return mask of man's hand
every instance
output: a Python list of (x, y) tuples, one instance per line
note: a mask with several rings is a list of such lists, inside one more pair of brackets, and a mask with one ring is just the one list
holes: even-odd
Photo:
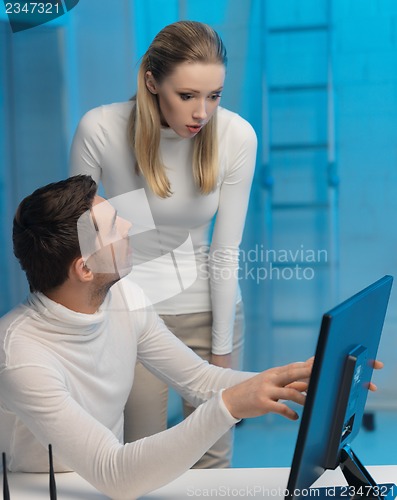
[(230, 368), (231, 366), (232, 361), (232, 357), (231, 353), (224, 355), (220, 355), (212, 354), (211, 356), (210, 363), (216, 366), (224, 368)]
[(238, 419), (256, 417), (270, 412), (279, 414), (292, 420), (298, 419), (298, 414), (284, 403), (278, 400), (289, 400), (304, 405), (306, 397), (304, 393), (307, 389), (313, 363), (313, 357), (308, 360), (309, 361), (290, 364), (285, 366), (273, 368), (265, 371), (237, 385), (224, 390), (222, 396), (225, 404), (232, 416)]
[[(375, 360), (372, 362), (372, 366), (374, 370), (378, 370), (383, 368), (384, 366), (383, 362), (376, 360)], [(374, 383), (370, 382), (369, 382), (368, 386), (368, 390), (374, 392), (377, 390), (377, 386)]]

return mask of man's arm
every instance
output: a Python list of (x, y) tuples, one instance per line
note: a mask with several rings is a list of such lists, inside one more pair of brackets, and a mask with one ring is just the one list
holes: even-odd
[(23, 442), (13, 443), (12, 470), (34, 470), (35, 463), (42, 450), (44, 454), (48, 444), (52, 444), (55, 462), (78, 473), (96, 488), (112, 498), (136, 498), (177, 478), (192, 466), (218, 438), (237, 422), (225, 408), (220, 394), (204, 404), (189, 418), (173, 428), (145, 439), (123, 445), (106, 426), (87, 412), (70, 394), (61, 374), (55, 370), (40, 366), (25, 366), (12, 369), (5, 369), (0, 374), (1, 393), (0, 398), (5, 409), (17, 415), (19, 420), (17, 440), (32, 433), (38, 444), (28, 438), (29, 447), (25, 447)]
[(301, 368), (282, 370), (276, 376), (271, 370), (231, 388), (218, 393), (198, 408), (190, 417), (171, 429), (144, 439), (124, 445), (118, 442), (113, 433), (84, 410), (70, 395), (60, 375), (53, 370), (37, 366), (27, 366), (1, 372), (0, 377), (2, 399), (8, 410), (14, 412), (29, 429), (45, 449), (48, 443), (52, 444), (56, 461), (69, 467), (83, 477), (99, 490), (114, 498), (134, 498), (159, 487), (175, 479), (191, 467), (214, 442), (236, 422), (227, 407), (238, 417), (256, 415), (271, 411), (277, 395), (289, 396), (288, 390), (278, 392), (276, 387), (293, 382), (296, 377), (307, 377), (311, 371), (309, 365)]
[[(283, 414), (291, 419), (292, 411), (284, 405), (270, 403), (279, 399), (291, 400), (303, 404), (303, 397), (301, 392), (307, 389), (306, 383), (311, 371), (312, 359), (305, 363), (298, 363), (260, 373), (244, 372), (221, 368), (210, 364), (203, 360), (171, 333), (144, 296), (143, 292), (138, 288), (133, 291), (127, 287), (131, 286), (128, 282), (124, 291), (134, 296), (140, 308), (131, 313), (135, 329), (139, 332), (138, 339), (138, 359), (154, 374), (170, 385), (186, 399), (196, 406), (209, 399), (225, 388), (223, 399), (230, 413), (237, 419), (245, 417), (239, 416), (241, 409), (235, 403), (240, 400), (244, 402), (244, 410), (248, 417), (257, 416), (255, 412), (266, 413), (270, 411)], [(244, 392), (251, 395), (251, 399), (242, 396)], [(303, 381), (299, 375), (303, 372)], [(263, 392), (264, 386), (267, 392)], [(251, 406), (254, 402), (257, 406)]]
[(197, 406), (208, 400), (224, 388), (233, 386), (253, 377), (256, 373), (238, 371), (218, 367), (208, 363), (197, 355), (173, 334), (168, 329), (162, 320), (150, 307), (146, 312), (145, 326), (138, 340), (138, 359), (149, 371), (175, 389), (180, 395), (194, 406)]

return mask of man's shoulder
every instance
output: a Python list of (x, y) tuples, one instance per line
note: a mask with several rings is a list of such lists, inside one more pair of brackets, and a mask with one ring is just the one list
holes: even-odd
[(12, 309), (0, 318), (0, 335), (2, 335), (6, 332), (11, 328), (15, 328), (22, 322), (30, 315), (30, 309), (26, 302), (19, 304)]
[(0, 318), (0, 367), (5, 365), (6, 357), (9, 352), (9, 345), (11, 338), (15, 337), (19, 332), (23, 331), (24, 327), (29, 321), (32, 312), (26, 303), (21, 303)]
[(128, 275), (111, 287), (111, 297), (110, 302), (113, 307), (121, 308), (128, 312), (145, 310), (152, 305), (140, 286), (134, 282), (132, 276)]

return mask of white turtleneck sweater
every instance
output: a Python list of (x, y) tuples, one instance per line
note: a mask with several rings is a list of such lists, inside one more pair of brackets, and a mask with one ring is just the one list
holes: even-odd
[[(200, 359), (169, 332), (162, 321), (149, 305), (141, 289), (124, 280), (113, 286), (100, 310), (94, 314), (76, 313), (52, 301), (43, 294), (31, 294), (26, 303), (17, 307), (0, 320), (0, 450), (7, 453), (10, 471), (48, 472), (47, 445), (52, 444), (56, 471), (74, 470), (99, 490), (113, 498), (132, 499), (170, 482), (192, 466), (212, 444), (236, 422), (223, 403), (220, 390), (250, 378), (252, 374), (217, 368)], [(195, 405), (200, 405), (194, 413), (180, 424), (163, 432), (132, 443), (122, 444), (123, 410), (133, 382), (134, 367), (137, 359)]]
[[(171, 184), (172, 196), (164, 200), (153, 194), (142, 175), (138, 175), (135, 170), (136, 160), (127, 139), (127, 123), (134, 103), (130, 101), (98, 107), (86, 113), (80, 122), (72, 144), (70, 160), (70, 175), (89, 174), (97, 183), (102, 182), (107, 198), (111, 198), (140, 189), (144, 189), (156, 227), (156, 234), (147, 236), (147, 243), (134, 248), (134, 255), (147, 262), (152, 260), (153, 267), (147, 266), (142, 269), (135, 265), (131, 276), (140, 285), (155, 307), (158, 313), (168, 315), (212, 311), (213, 315), (212, 338), (212, 353), (220, 355), (230, 353), (232, 349), (234, 315), (236, 303), (242, 300), (238, 285), (239, 250), (248, 204), (251, 184), (255, 166), (257, 142), (256, 135), (250, 124), (239, 115), (221, 107), (217, 109), (219, 173), (216, 189), (208, 195), (200, 194), (193, 179), (192, 164), (193, 139), (182, 138), (169, 128), (161, 128), (160, 154)], [(166, 256), (185, 241), (190, 234), (194, 259), (181, 259), (188, 251), (185, 245), (178, 255), (170, 257), (165, 274), (154, 261), (157, 255)], [(131, 210), (131, 219), (134, 226), (141, 221), (135, 219), (137, 210), (135, 206)]]

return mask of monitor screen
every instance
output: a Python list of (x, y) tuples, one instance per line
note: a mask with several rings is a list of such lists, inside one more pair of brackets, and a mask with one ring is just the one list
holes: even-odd
[[(372, 374), (372, 361), (376, 359), (377, 351), (386, 312), (393, 279), (391, 276), (385, 276), (328, 312), (323, 317), (311, 376), (289, 477), (286, 499), (301, 499), (308, 494), (308, 488), (328, 469), (333, 469), (340, 466), (349, 484), (354, 483), (352, 489), (362, 487), (357, 493), (370, 494), (369, 485), (373, 481), (350, 447), (352, 441), (359, 431), (367, 397), (368, 387)], [(351, 476), (360, 476), (358, 480)]]

